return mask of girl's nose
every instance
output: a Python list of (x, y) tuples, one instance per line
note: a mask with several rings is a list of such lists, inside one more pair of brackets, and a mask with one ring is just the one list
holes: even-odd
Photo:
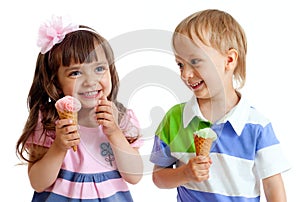
[(87, 86), (93, 86), (100, 82), (100, 76), (98, 75), (87, 75), (85, 76), (84, 85)]

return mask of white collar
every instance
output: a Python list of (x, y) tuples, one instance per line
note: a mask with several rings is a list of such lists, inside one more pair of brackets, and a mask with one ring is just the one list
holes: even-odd
[[(229, 112), (221, 119), (214, 124), (218, 124), (225, 123), (228, 121), (232, 126), (238, 136), (240, 135), (248, 119), (250, 111), (250, 106), (243, 97), (242, 95), (241, 98), (238, 104)], [(185, 129), (195, 116), (199, 117), (200, 119), (204, 121), (208, 121), (202, 114), (199, 108), (199, 106), (197, 100), (195, 96), (191, 96), (193, 97), (185, 104), (183, 112), (183, 125)]]

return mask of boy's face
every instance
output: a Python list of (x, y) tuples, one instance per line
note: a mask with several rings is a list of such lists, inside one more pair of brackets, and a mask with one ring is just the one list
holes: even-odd
[(227, 57), (221, 54), (216, 50), (203, 44), (200, 40), (194, 41), (183, 35), (177, 35), (174, 40), (174, 46), (176, 61), (179, 66), (181, 77), (184, 82), (193, 92), (197, 98), (202, 99), (210, 99), (217, 96), (224, 96), (224, 91), (226, 91), (230, 84), (228, 82), (228, 78), (232, 79), (232, 75), (228, 75), (225, 68), (227, 61)]
[(64, 94), (72, 96), (80, 100), (83, 108), (91, 108), (96, 106), (99, 99), (104, 96), (107, 97), (110, 93), (112, 88), (111, 83), (111, 77), (109, 69), (109, 65), (104, 51), (102, 47), (98, 46), (95, 50), (97, 54), (98, 60), (90, 63), (74, 64), (72, 63), (69, 67), (60, 66), (58, 72), (58, 80)]

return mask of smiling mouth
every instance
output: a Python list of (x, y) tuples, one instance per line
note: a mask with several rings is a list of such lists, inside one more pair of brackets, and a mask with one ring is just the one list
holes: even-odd
[(78, 94), (87, 98), (94, 98), (98, 96), (100, 94), (101, 90), (96, 90), (94, 91), (90, 91), (82, 93), (80, 93)]
[(204, 81), (200, 81), (198, 82), (197, 82), (193, 84), (189, 84), (189, 86), (193, 89), (197, 89), (203, 82)]

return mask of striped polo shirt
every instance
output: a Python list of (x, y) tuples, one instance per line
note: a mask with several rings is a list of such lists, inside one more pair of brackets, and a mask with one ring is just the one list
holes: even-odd
[[(210, 168), (210, 176), (208, 180), (199, 183), (191, 182), (182, 185), (177, 188), (177, 200), (185, 202), (187, 201), (232, 202), (255, 202), (260, 201), (260, 180), (285, 171), (289, 169), (289, 165), (281, 150), (279, 142), (275, 135), (270, 121), (248, 104), (243, 96), (237, 105), (226, 116), (211, 126), (218, 136), (217, 140), (213, 143), (210, 155), (213, 163)], [(154, 164), (163, 167), (180, 166), (188, 163), (189, 159), (195, 156), (195, 147), (193, 141), (193, 132), (202, 128), (209, 126), (209, 122), (202, 115), (198, 105), (196, 97), (193, 96), (192, 99), (185, 103), (175, 105), (168, 111), (160, 124), (156, 132), (152, 153), (150, 159)]]

